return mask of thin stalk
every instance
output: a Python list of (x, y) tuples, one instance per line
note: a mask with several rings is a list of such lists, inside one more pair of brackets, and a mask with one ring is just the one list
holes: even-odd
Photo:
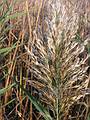
[[(28, 19), (29, 32), (29, 37), (28, 46), (28, 50), (29, 48), (31, 53), (32, 51), (32, 47), (31, 42), (33, 42), (32, 39), (32, 34), (31, 29), (32, 31), (31, 26), (31, 20), (29, 14), (29, 13), (28, 0), (26, 2), (26, 11)], [(32, 111), (33, 113), (32, 107), (32, 103), (30, 103), (30, 120), (32, 120)], [(31, 87), (31, 96), (32, 94), (32, 85)], [(31, 81), (32, 79), (32, 72), (31, 74)], [(30, 61), (31, 63), (32, 65), (32, 60)], [(29, 55), (28, 58), (29, 60)]]
[[(22, 102), (21, 104), (22, 98), (22, 89), (20, 87), (20, 96), (19, 94), (20, 100), (20, 112), (21, 114)], [(22, 67), (21, 65), (20, 72), (20, 85), (24, 85), (23, 84), (22, 81), (23, 83), (22, 78)]]

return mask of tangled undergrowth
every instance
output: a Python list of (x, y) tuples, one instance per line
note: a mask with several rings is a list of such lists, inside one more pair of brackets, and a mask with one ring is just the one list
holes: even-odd
[(0, 120), (89, 120), (90, 104), (90, 61), (90, 28), (90, 0), (79, 0), (81, 1), (73, 0), (27, 0), (1, 0), (0, 3)]

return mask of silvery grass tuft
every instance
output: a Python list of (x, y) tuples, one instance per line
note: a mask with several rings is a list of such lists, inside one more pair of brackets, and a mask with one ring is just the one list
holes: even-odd
[[(2, 11), (4, 8), (5, 12), (4, 14), (1, 10), (1, 26), (0, 30), (1, 34), (0, 38), (1, 38), (0, 54), (2, 59), (1, 60), (1, 70), (2, 88), (0, 91), (1, 96), (2, 94), (1, 101), (1, 109), (2, 119), (33, 119), (43, 119), (50, 120), (57, 117), (56, 116), (55, 109), (54, 110), (55, 104), (55, 94), (52, 87), (52, 81), (51, 72), (49, 66), (49, 61), (50, 63), (49, 57), (51, 57), (51, 51), (49, 50), (48, 43), (47, 31), (49, 30), (48, 25), (50, 21), (48, 18), (48, 16), (47, 12), (45, 13), (41, 13), (47, 11), (47, 7), (43, 5), (46, 5), (46, 1), (37, 2), (33, 3), (30, 3), (31, 6), (29, 6), (29, 1), (22, 2), (22, 3), (19, 7), (18, 5), (19, 3), (15, 1), (13, 2), (9, 1), (5, 1), (3, 0), (1, 3), (1, 7)], [(43, 28), (44, 24), (46, 28)], [(25, 4), (25, 6), (22, 5)], [(49, 115), (52, 114), (52, 116)], [(45, 21), (44, 19), (45, 16)], [(20, 25), (22, 24), (23, 26)], [(28, 115), (27, 113), (28, 110)], [(14, 116), (13, 118), (11, 117)]]
[(2, 83), (0, 86), (1, 88), (0, 93), (1, 97), (0, 108), (0, 116), (2, 120), (10, 119), (25, 120), (74, 120), (84, 120), (89, 119), (89, 101), (90, 75), (90, 53), (89, 22), (90, 14), (89, 16), (90, 9), (89, 11), (90, 4), (89, 0), (71, 0), (48, 0), (31, 0), (22, 1), (24, 0), (17, 1), (17, 0), (12, 1), (8, 0), (2, 0), (0, 3), (0, 39), (0, 82)]

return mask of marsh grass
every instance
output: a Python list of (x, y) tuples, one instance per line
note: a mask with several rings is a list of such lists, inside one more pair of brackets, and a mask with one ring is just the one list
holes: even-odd
[[(15, 1), (11, 2), (6, 0), (1, 2), (1, 5), (0, 10), (5, 9), (3, 14), (3, 11), (1, 11), (0, 28), (0, 32), (1, 44), (0, 49), (1, 61), (1, 77), (0, 79), (2, 79), (1, 86), (0, 95), (2, 95), (1, 98), (1, 110), (2, 108), (0, 115), (2, 118), (0, 119), (28, 119), (33, 120), (31, 119), (36, 119), (36, 116), (38, 117), (37, 119), (43, 117), (47, 120), (53, 119), (49, 116), (49, 111), (44, 106), (45, 103), (47, 107), (47, 99), (49, 99), (49, 95), (48, 96), (47, 90), (52, 88), (48, 88), (47, 77), (50, 83), (51, 82), (49, 76), (47, 76), (47, 72), (47, 68), (45, 68), (43, 64), (39, 64), (37, 60), (38, 59), (42, 59), (33, 54), (33, 50), (38, 49), (37, 54), (43, 58), (45, 52), (46, 55), (46, 52), (40, 42), (44, 43), (42, 41), (37, 39), (37, 35), (33, 36), (34, 34), (34, 29), (36, 30), (37, 29), (40, 13), (41, 13), (42, 5), (44, 5), (43, 1), (39, 3), (41, 7), (37, 6), (38, 3), (34, 4), (34, 6), (31, 2), (32, 6), (32, 11), (29, 11), (29, 5), (28, 1), (22, 2), (25, 3), (25, 7), (23, 6), (25, 10), (25, 12), (24, 12), (22, 7), (20, 8), (22, 12), (19, 12), (19, 7), (17, 11), (15, 13), (14, 9), (16, 8), (15, 3), (17, 6), (17, 1)], [(20, 26), (19, 22), (23, 16), (23, 20), (27, 18), (27, 27), (23, 26), (23, 32), (22, 29), (16, 28)], [(38, 71), (37, 67), (42, 67), (38, 69), (42, 69), (43, 71), (44, 76), (41, 76), (41, 72), (39, 76), (38, 77), (37, 71)], [(47, 86), (45, 94), (44, 91), (40, 90), (42, 88), (43, 89)], [(39, 12), (35, 11), (34, 12), (34, 8), (38, 10), (39, 8)], [(33, 12), (36, 16), (30, 16)], [(25, 37), (26, 33), (25, 31), (29, 32), (27, 37), (26, 35)], [(42, 83), (45, 79), (45, 84), (47, 84), (46, 86)], [(35, 23), (35, 22), (36, 22), (36, 27), (35, 25), (33, 30), (32, 28)], [(53, 102), (53, 100), (52, 96), (50, 98)], [(24, 104), (25, 104), (25, 109), (26, 111), (24, 111)], [(37, 20), (30, 21), (33, 19), (31, 18), (35, 19)], [(21, 20), (21, 23), (26, 22)], [(41, 94), (41, 98), (37, 98), (40, 97), (39, 94)], [(26, 93), (27, 97), (24, 97)], [(39, 48), (41, 45), (42, 49), (40, 48)], [(29, 113), (27, 114), (26, 110)], [(44, 73), (45, 71), (46, 69), (46, 73)], [(36, 82), (36, 78), (38, 79)], [(43, 93), (39, 93), (42, 91)], [(42, 97), (42, 101), (40, 100)], [(24, 114), (23, 115), (23, 110), (24, 112)], [(43, 49), (43, 53), (44, 52), (43, 54), (42, 52)], [(46, 78), (43, 77), (46, 76)], [(34, 97), (31, 96), (35, 95), (34, 96)], [(38, 102), (41, 101), (41, 103)], [(35, 111), (35, 113), (32, 112)], [(33, 22), (34, 22), (34, 23), (30, 23)], [(46, 95), (46, 100), (45, 98)]]
[(90, 101), (86, 91), (90, 86), (90, 64), (89, 58), (90, 56), (89, 35), (87, 19), (88, 11), (88, 0), (73, 1), (57, 0), (31, 0), (33, 1), (27, 0), (23, 1), (23, 0), (18, 1), (16, 0), (12, 1), (8, 0), (2, 0), (0, 3), (0, 65), (0, 116), (1, 120), (63, 120), (86, 120), (89, 112), (90, 107), (89, 105)]

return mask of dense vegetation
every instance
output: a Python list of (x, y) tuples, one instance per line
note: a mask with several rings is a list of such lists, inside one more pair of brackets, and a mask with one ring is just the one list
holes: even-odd
[(90, 1), (88, 0), (41, 0), (0, 0), (0, 120), (90, 120), (89, 111), (90, 113), (90, 29)]

